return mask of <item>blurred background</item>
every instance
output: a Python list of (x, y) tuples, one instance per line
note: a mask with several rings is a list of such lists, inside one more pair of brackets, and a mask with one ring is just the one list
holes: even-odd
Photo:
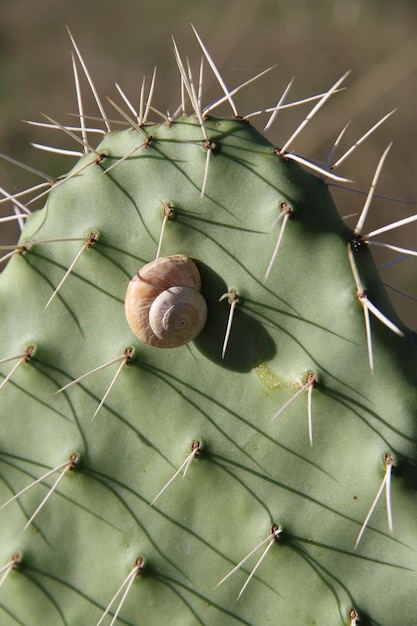
[[(156, 65), (158, 69), (154, 106), (173, 112), (180, 103), (180, 85), (172, 48), (173, 35), (184, 59), (187, 55), (197, 75), (201, 54), (190, 24), (197, 28), (230, 89), (271, 65), (276, 68), (235, 97), (241, 115), (275, 105), (292, 77), (296, 77), (287, 102), (323, 92), (350, 68), (347, 90), (334, 96), (291, 146), (294, 152), (323, 163), (341, 129), (352, 119), (339, 148), (339, 156), (386, 113), (396, 108), (396, 113), (347, 159), (338, 172), (354, 180), (354, 187), (367, 190), (380, 156), (390, 140), (394, 140), (377, 188), (378, 193), (413, 201), (406, 204), (375, 198), (365, 230), (370, 230), (417, 212), (416, 106), (417, 102), (417, 3), (413, 0), (213, 0), (207, 2), (188, 0), (0, 0), (0, 152), (56, 177), (72, 167), (73, 159), (35, 150), (30, 142), (46, 143), (76, 149), (75, 143), (58, 132), (53, 133), (28, 125), (21, 120), (42, 120), (42, 112), (67, 125), (75, 122), (69, 115), (77, 110), (71, 61), (71, 44), (67, 31), (68, 25), (79, 47), (110, 117), (119, 117), (105, 100), (106, 95), (123, 104), (113, 83), (118, 83), (136, 107), (143, 75), (150, 79)], [(417, 297), (417, 257), (409, 257), (380, 270), (385, 281)], [(0, 184), (9, 194), (38, 183), (40, 178), (4, 160), (0, 160)], [(278, 147), (283, 144), (310, 109), (306, 106), (280, 113), (268, 137)], [(365, 200), (363, 195), (333, 188), (333, 192), (342, 216), (359, 212)], [(410, 248), (417, 248), (417, 222), (386, 234), (378, 239)], [(389, 290), (398, 312), (412, 328), (417, 328), (417, 302)], [(208, 67), (205, 72), (204, 103), (208, 103), (222, 94)], [(16, 225), (1, 223), (0, 244), (14, 243), (20, 234)], [(86, 112), (97, 116), (97, 109), (87, 88), (83, 89)], [(376, 248), (378, 264), (397, 258), (399, 254)], [(251, 119), (260, 130), (265, 126), (267, 114)], [(0, 214), (7, 215), (12, 212), (10, 204), (0, 204)], [(229, 114), (227, 106), (219, 112)]]

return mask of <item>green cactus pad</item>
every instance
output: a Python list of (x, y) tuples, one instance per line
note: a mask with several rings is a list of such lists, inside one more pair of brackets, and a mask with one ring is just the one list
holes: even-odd
[[(270, 624), (337, 626), (355, 624), (357, 610), (361, 624), (411, 626), (417, 619), (416, 381), (417, 345), (415, 335), (401, 324), (388, 299), (367, 246), (340, 218), (323, 177), (314, 175), (275, 148), (244, 119), (206, 116), (203, 125), (195, 114), (156, 124), (144, 123), (106, 134), (94, 153), (90, 151), (48, 193), (44, 208), (28, 217), (17, 250), (0, 276), (1, 351), (3, 379), (18, 365), (0, 390), (0, 491), (3, 503), (54, 468), (60, 468), (1, 509), (0, 563), (6, 576), (0, 591), (1, 623), (27, 626), (97, 624), (123, 581), (127, 592), (116, 623), (143, 626), (266, 626)], [(155, 260), (163, 227), (161, 256), (184, 254), (193, 260), (201, 273), (201, 292), (208, 304), (208, 321), (198, 338), (182, 347), (164, 350), (142, 342), (131, 332), (123, 309), (128, 282), (146, 264)], [(365, 317), (369, 302), (383, 318), (369, 311), (374, 372), (370, 370)], [(356, 548), (358, 534), (384, 479), (384, 488)], [(60, 475), (62, 479), (27, 528), (23, 528)], [(259, 544), (259, 550), (218, 587), (218, 583)], [(283, 239), (266, 281), (265, 276), (282, 227)], [(109, 625), (122, 597), (122, 591), (101, 623)], [(264, 557), (238, 600), (238, 594), (264, 551)], [(179, 475), (154, 499), (181, 466), (186, 476)], [(395, 465), (383, 462), (389, 452)], [(230, 335), (224, 344), (229, 319)]]

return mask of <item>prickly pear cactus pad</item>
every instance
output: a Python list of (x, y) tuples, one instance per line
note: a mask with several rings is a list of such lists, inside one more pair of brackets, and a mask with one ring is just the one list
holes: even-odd
[[(238, 89), (228, 90), (200, 39), (207, 64), (218, 78), (222, 93), (213, 105), (204, 108), (198, 82), (174, 47), (182, 86), (182, 103), (175, 114), (165, 116), (152, 109), (152, 91), (143, 90), (138, 112), (124, 97), (115, 107), (122, 124), (113, 122), (96, 93), (102, 124), (84, 115), (79, 91), (79, 128), (48, 120), (46, 124), (73, 136), (81, 155), (69, 173), (23, 196), (10, 198), (24, 225), (19, 242), (4, 252), (7, 263), (1, 275), (0, 406), (0, 622), (5, 625), (84, 625), (191, 626), (342, 625), (408, 626), (417, 623), (417, 498), (416, 489), (417, 345), (415, 335), (399, 321), (376, 270), (370, 249), (379, 232), (368, 233), (366, 219), (384, 154), (354, 228), (341, 218), (328, 189), (333, 181), (349, 186), (330, 165), (321, 168), (291, 152), (293, 135), (277, 149), (251, 123), (251, 117), (240, 117), (234, 100)], [(313, 101), (310, 117), (339, 89), (342, 79)], [(45, 207), (32, 213), (21, 203), (43, 192)], [(217, 117), (216, 106), (229, 102), (230, 117)], [(80, 66), (92, 81), (74, 43)], [(89, 125), (101, 133), (99, 142)]]

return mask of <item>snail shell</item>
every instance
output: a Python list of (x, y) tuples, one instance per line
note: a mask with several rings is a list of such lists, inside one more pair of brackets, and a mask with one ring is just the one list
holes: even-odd
[(136, 336), (144, 342), (160, 348), (173, 348), (181, 346), (196, 338), (203, 328), (207, 318), (207, 307), (205, 299), (200, 292), (201, 284), (200, 274), (194, 262), (184, 255), (179, 254), (174, 256), (163, 257), (142, 267), (129, 283), (125, 299), (125, 314), (130, 327)]

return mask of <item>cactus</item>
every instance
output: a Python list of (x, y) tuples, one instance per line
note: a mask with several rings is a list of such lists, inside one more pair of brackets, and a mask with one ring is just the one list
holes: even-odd
[[(384, 155), (357, 223), (350, 228), (337, 211), (328, 188), (335, 179), (348, 186), (331, 167), (320, 168), (290, 151), (295, 133), (277, 149), (245, 118), (239, 117), (234, 97), (238, 90), (228, 91), (202, 41), (197, 39), (224, 92), (213, 105), (204, 107), (190, 71), (174, 47), (184, 95), (177, 114), (163, 116), (142, 93), (140, 111), (113, 103), (127, 128), (118, 131), (96, 93), (104, 130), (96, 147), (80, 104), (80, 130), (72, 130), (51, 119), (48, 124), (73, 136), (84, 151), (70, 172), (32, 192), (45, 195), (44, 209), (18, 216), (25, 221), (19, 243), (6, 252), (8, 262), (1, 276), (1, 454), (0, 616), (2, 624), (54, 624), (205, 625), (412, 625), (417, 620), (416, 453), (416, 337), (396, 316), (369, 252), (376, 233), (367, 233), (366, 218)], [(189, 281), (179, 256), (192, 258), (201, 278), (201, 293), (207, 305), (207, 319), (200, 333), (182, 346), (163, 350), (165, 340), (147, 331), (146, 342), (135, 335), (127, 322), (124, 305), (140, 327), (147, 326), (148, 291), (171, 288), (164, 265), (174, 265), (175, 298)], [(312, 114), (339, 88), (340, 80), (313, 103)], [(231, 117), (216, 117), (216, 106), (223, 101), (232, 105)], [(190, 299), (199, 298), (200, 284), (196, 284)]]

